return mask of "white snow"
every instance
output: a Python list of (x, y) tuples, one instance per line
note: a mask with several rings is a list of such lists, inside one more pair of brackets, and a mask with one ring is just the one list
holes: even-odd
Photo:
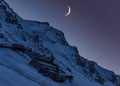
[[(0, 9), (0, 23), (2, 26), (0, 29), (0, 33), (4, 34), (3, 35), (3, 38), (0, 38), (0, 44), (4, 44), (8, 46), (12, 46), (13, 43), (24, 45), (28, 50), (28, 48), (32, 49), (33, 52), (35, 52), (39, 53), (45, 57), (43, 58), (50, 58), (53, 56), (55, 59), (54, 63), (58, 65), (62, 70), (68, 74), (73, 76), (74, 77), (72, 82), (67, 81), (63, 83), (58, 83), (54, 81), (48, 77), (43, 76), (41, 73), (38, 73), (38, 70), (29, 65), (30, 60), (31, 62), (31, 57), (24, 52), (21, 52), (13, 50), (8, 48), (4, 48), (0, 47), (0, 86), (117, 86), (108, 80), (114, 73), (105, 69), (102, 68), (96, 64), (95, 67), (99, 73), (106, 81), (104, 84), (100, 84), (93, 79), (97, 77), (96, 74), (93, 74), (94, 77), (90, 77), (89, 74), (85, 74), (82, 70), (84, 69), (84, 67), (78, 66), (76, 65), (75, 60), (76, 57), (75, 56), (76, 53), (73, 47), (67, 44), (67, 41), (66, 41), (62, 32), (46, 24), (38, 22), (28, 20), (24, 20), (20, 17), (17, 14), (16, 16), (17, 19), (19, 24), (23, 27), (20, 30), (17, 26), (17, 24), (12, 24), (5, 22), (5, 16), (4, 11)], [(1, 6), (1, 4), (6, 6), (7, 8), (7, 10), (5, 11), (12, 13), (14, 16), (16, 13), (10, 8), (9, 8), (3, 0), (0, 0), (3, 3), (0, 3)], [(86, 67), (90, 65), (91, 62), (87, 60), (84, 59), (86, 63), (87, 66)], [(35, 39), (36, 34), (39, 38), (39, 40), (37, 40), (38, 42), (33, 41), (37, 39)], [(118, 75), (117, 77), (117, 82), (119, 82), (120, 84), (120, 78)], [(71, 72), (67, 70), (67, 68), (71, 69)]]

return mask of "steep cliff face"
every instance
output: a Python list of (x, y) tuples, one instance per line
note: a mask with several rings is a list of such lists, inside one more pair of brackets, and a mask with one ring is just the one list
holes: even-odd
[(48, 22), (40, 22), (36, 21), (24, 20), (15, 13), (7, 4), (4, 0), (0, 0), (0, 86), (120, 86), (120, 76), (114, 74), (114, 72), (104, 69), (98, 65), (94, 62), (86, 59), (79, 55), (79, 53), (76, 47), (72, 46), (69, 45), (64, 36), (63, 32), (60, 31), (50, 26)]

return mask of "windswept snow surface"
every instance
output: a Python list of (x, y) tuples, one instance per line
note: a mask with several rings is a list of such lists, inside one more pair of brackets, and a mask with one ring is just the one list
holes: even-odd
[[(86, 59), (79, 55), (79, 53), (76, 47), (72, 46), (69, 45), (64, 36), (63, 32), (60, 31), (56, 29), (49, 25), (49, 23), (45, 22), (32, 21), (28, 20), (24, 20), (11, 9), (4, 0), (0, 0), (0, 86), (120, 86), (120, 76), (115, 74), (114, 72), (104, 69), (98, 65), (94, 62)], [(67, 79), (63, 82), (58, 82), (53, 79), (50, 78), (50, 74), (49, 76), (45, 76), (43, 73), (39, 73), (39, 70), (34, 66), (30, 64), (32, 60), (36, 58), (36, 57), (41, 59), (42, 58), (44, 64), (48, 65), (52, 68), (51, 69), (47, 71), (53, 71), (54, 66), (58, 68), (58, 75), (69, 75), (73, 77), (71, 81)], [(15, 45), (16, 43), (19, 48), (16, 48)], [(38, 64), (37, 62), (36, 60), (36, 64)], [(57, 75), (52, 75), (55, 76)]]

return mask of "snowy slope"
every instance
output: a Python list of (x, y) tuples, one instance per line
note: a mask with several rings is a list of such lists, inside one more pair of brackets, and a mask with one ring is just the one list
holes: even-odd
[(35, 21), (25, 20), (20, 17), (7, 5), (4, 0), (0, 0), (0, 86), (120, 86), (120, 76), (115, 74), (114, 72), (104, 69), (92, 61), (90, 61), (80, 56), (78, 51), (76, 47), (72, 46), (69, 45), (64, 36), (63, 32), (60, 31), (50, 26), (48, 22), (41, 22)]

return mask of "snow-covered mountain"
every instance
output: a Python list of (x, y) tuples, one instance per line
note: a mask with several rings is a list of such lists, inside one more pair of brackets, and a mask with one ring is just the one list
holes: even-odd
[(64, 36), (63, 32), (60, 31), (51, 26), (50, 26), (48, 22), (42, 22), (26, 20), (23, 19), (12, 10), (9, 6), (4, 0), (0, 0), (0, 86), (120, 86), (120, 76), (115, 74), (114, 72), (107, 70), (101, 67), (96, 63), (88, 60), (79, 55), (79, 53), (76, 47), (72, 46), (69, 45)]

